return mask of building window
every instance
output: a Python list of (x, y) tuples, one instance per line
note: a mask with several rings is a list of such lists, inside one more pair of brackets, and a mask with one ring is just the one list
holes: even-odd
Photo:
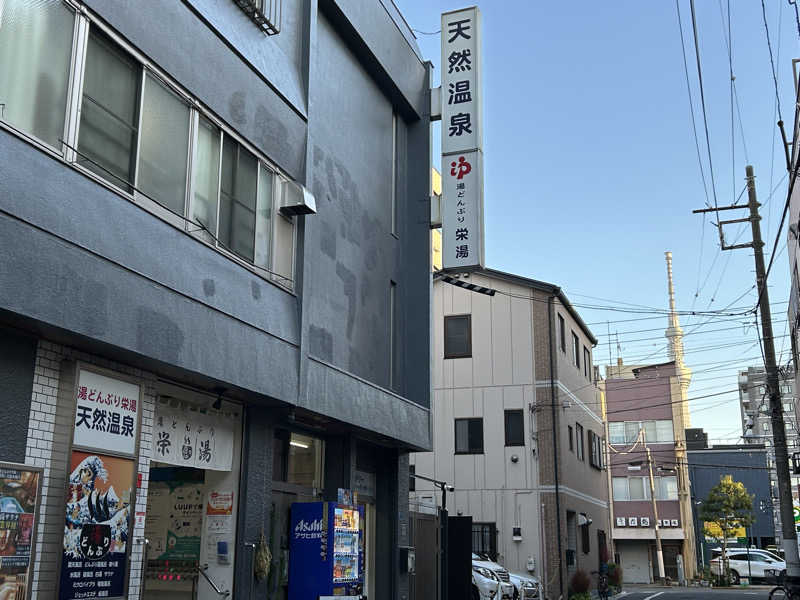
[(411, 492), (416, 491), (416, 487), (415, 468), (415, 464), (410, 464), (409, 467), (409, 491)]
[(524, 446), (524, 412), (520, 409), (514, 410), (505, 410), (505, 446)]
[(444, 317), (444, 358), (460, 358), (471, 357), (471, 315), (456, 315)]
[(762, 428), (764, 432), (769, 432), (769, 423), (765, 421), (763, 422), (762, 423)]
[(632, 477), (628, 478), (629, 488), (629, 500), (646, 500), (650, 499), (649, 483), (647, 483), (645, 477)]
[(481, 555), (488, 556), (493, 562), (497, 557), (497, 531), (495, 523), (472, 523), (472, 552)]
[(569, 449), (570, 451), (574, 451), (573, 429), (573, 427), (572, 426), (568, 426), (568, 437)]
[(565, 322), (563, 317), (559, 313), (558, 317), (559, 337), (560, 347), (562, 352), (566, 353), (566, 343)]
[(583, 433), (584, 431), (582, 426), (577, 422), (575, 427), (576, 441), (576, 452), (578, 460), (584, 461), (584, 444)]
[(612, 477), (612, 493), (614, 501), (626, 501), (630, 499), (629, 492), (628, 481), (628, 477)]
[[(582, 553), (586, 554), (590, 553), (590, 546), (589, 523), (587, 522), (580, 527), (581, 533), (581, 539)], [(586, 514), (582, 516), (586, 519)]]
[[(276, 257), (272, 256), (274, 213), (280, 201), (273, 202), (274, 194), (288, 194), (297, 186), (276, 175), (275, 171), (220, 126), (213, 125), (211, 115), (202, 115), (198, 105), (154, 66), (143, 66), (123, 42), (117, 43), (103, 26), (82, 15), (77, 17), (61, 2), (32, 3), (6, 0), (0, 30), (0, 105), (0, 118), (59, 150), (64, 146), (63, 158), (132, 196), (140, 205), (207, 242), (269, 273), (270, 279), (290, 288), (293, 252), (276, 244)], [(89, 25), (88, 34), (72, 47), (76, 20)], [(293, 244), (293, 224), (279, 226), (281, 243)], [(83, 86), (68, 94), (69, 82), (78, 82)]]
[(20, 129), (59, 150), (62, 146), (67, 108), (67, 99), (70, 75), (70, 62), (75, 14), (62, 2), (31, 2), (27, 0), (6, 0), (0, 11), (0, 106), (0, 119)]
[(87, 48), (78, 149), (79, 155), (78, 162), (109, 182), (130, 192), (134, 184), (139, 120), (140, 85), (142, 80), (140, 65), (95, 28), (91, 27)]
[(586, 345), (583, 348), (583, 365), (584, 373), (585, 377), (590, 378), (591, 370), (591, 366), (590, 353)]
[(579, 339), (577, 335), (572, 331), (573, 356), (574, 365), (580, 370), (580, 348)]
[(656, 500), (678, 500), (678, 495), (677, 476), (665, 476), (663, 477), (658, 477), (654, 478), (654, 485), (656, 492)]
[(468, 418), (464, 419), (455, 419), (455, 454), (479, 454), (483, 453), (483, 433), (482, 418)]
[(672, 420), (658, 420), (656, 421), (638, 421), (612, 422), (608, 424), (609, 430), (610, 444), (615, 445), (631, 444), (636, 441), (641, 430), (644, 430), (646, 443), (671, 443), (674, 441)]
[(389, 292), (389, 380), (389, 388), (394, 390), (396, 383), (395, 369), (397, 358), (395, 333), (396, 327), (396, 291), (397, 285), (395, 281), (390, 281)]
[(279, 429), (275, 431), (273, 446), (273, 480), (301, 486), (308, 488), (320, 488), (323, 484), (322, 474), (323, 454), (323, 441), (306, 435)]
[(588, 434), (590, 450), (590, 459), (589, 461), (591, 466), (598, 469), (602, 469), (602, 439), (592, 431), (589, 429)]
[(391, 133), (392, 153), (390, 204), (391, 234), (398, 235), (398, 221), (397, 198), (397, 158), (398, 154), (397, 149), (397, 113), (393, 112), (392, 117)]

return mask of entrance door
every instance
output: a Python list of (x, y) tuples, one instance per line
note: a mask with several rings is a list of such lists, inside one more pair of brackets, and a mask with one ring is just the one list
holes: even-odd
[(159, 399), (154, 416), (154, 448), (149, 472), (145, 521), (145, 537), (147, 541), (143, 579), (143, 600), (218, 600), (221, 596), (216, 590), (233, 594), (236, 545), (236, 525), (241, 457), (241, 406), (223, 400), (217, 409), (211, 407), (217, 397), (208, 398), (185, 389), (158, 382)]

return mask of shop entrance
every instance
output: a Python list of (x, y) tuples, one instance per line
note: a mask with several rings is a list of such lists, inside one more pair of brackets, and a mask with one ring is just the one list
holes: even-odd
[(217, 600), (223, 592), (233, 593), (237, 510), (241, 453), (241, 406), (170, 386), (162, 385), (154, 417), (153, 452), (149, 474), (145, 520), (146, 555), (143, 576), (143, 599), (148, 600)]

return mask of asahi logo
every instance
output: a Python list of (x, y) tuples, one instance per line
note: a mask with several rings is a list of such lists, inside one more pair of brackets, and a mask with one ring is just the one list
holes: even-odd
[(321, 532), (323, 528), (323, 523), (321, 518), (319, 519), (308, 522), (306, 520), (302, 519), (296, 524), (295, 529), (295, 533), (316, 532)]

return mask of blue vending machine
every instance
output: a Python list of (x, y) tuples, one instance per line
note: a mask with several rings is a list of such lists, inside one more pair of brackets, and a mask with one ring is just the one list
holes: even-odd
[(292, 503), (291, 512), (291, 533), (289, 563), (289, 600), (316, 600), (327, 597), (361, 598), (363, 592), (364, 570), (364, 508), (328, 502)]

